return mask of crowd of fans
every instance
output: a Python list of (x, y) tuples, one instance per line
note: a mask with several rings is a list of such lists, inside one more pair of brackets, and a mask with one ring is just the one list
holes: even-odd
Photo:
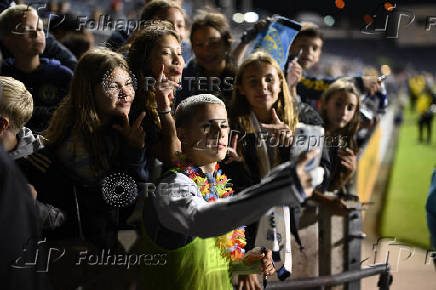
[[(193, 17), (185, 12), (180, 1), (150, 0), (135, 16), (139, 24), (113, 30), (103, 47), (95, 47), (94, 35), (69, 8), (67, 4), (50, 4), (44, 14), (27, 5), (6, 5), (0, 16), (0, 41), (3, 58), (0, 81), (2, 92), (0, 103), (0, 142), (2, 149), (0, 213), (2, 222), (15, 219), (19, 222), (1, 225), (1, 232), (5, 234), (0, 251), (1, 275), (8, 274), (9, 289), (146, 289), (232, 289), (231, 273), (239, 273), (233, 282), (240, 289), (261, 289), (257, 274), (273, 275), (275, 270), (271, 249), (255, 247), (259, 219), (273, 207), (303, 208), (314, 196), (321, 200), (326, 191), (338, 194), (345, 190), (355, 173), (360, 143), (355, 139), (359, 130), (375, 126), (379, 116), (368, 117), (361, 113), (362, 96), (380, 94), (381, 82), (376, 76), (350, 76), (339, 78), (309, 75), (308, 71), (320, 61), (324, 37), (316, 25), (305, 22), (290, 48), (285, 70), (267, 53), (247, 51), (253, 35), (268, 28), (269, 19), (261, 20), (239, 40), (235, 39), (225, 15), (213, 10), (201, 10)], [(42, 236), (53, 247), (66, 249), (65, 255), (47, 273), (10, 270), (8, 263), (19, 257), (24, 246), (37, 247)], [(165, 264), (160, 266), (141, 266), (129, 271), (120, 271), (119, 267), (88, 267), (77, 264), (82, 253), (100, 253), (103, 248), (109, 256), (116, 254), (129, 255), (145, 253), (165, 255)], [(320, 149), (293, 156), (295, 131), (302, 124), (323, 128), (326, 137), (334, 140)], [(138, 238), (129, 253), (118, 242), (118, 232), (122, 229), (136, 230)], [(102, 16), (113, 24), (120, 12), (119, 2), (113, 1), (111, 14)], [(319, 170), (308, 172), (307, 167), (315, 156), (320, 156)], [(66, 17), (49, 18), (49, 11)], [(98, 20), (102, 14), (95, 10), (91, 15)], [(132, 213), (140, 211), (140, 217), (132, 220)], [(20, 275), (31, 275), (33, 279), (22, 279)], [(295, 210), (290, 219), (299, 219)], [(134, 195), (130, 201), (123, 197), (129, 194)]]

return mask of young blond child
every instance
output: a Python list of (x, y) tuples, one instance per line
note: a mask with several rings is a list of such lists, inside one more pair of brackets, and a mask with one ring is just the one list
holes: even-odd
[(32, 96), (22, 82), (16, 80), (10, 77), (0, 77), (0, 86), (3, 96), (0, 102), (0, 143), (13, 159), (17, 159), (29, 155), (43, 147), (41, 136), (37, 135), (34, 135), (30, 129), (25, 127), (25, 124), (31, 119), (33, 108), (33, 103)]
[[(26, 89), (23, 83), (12, 78), (8, 77), (0, 77), (0, 88), (2, 96), (0, 103), (0, 144), (12, 159), (17, 159), (27, 156), (37, 151), (43, 147), (41, 136), (32, 134), (32, 131), (24, 126), (31, 117), (33, 108), (32, 95)], [(46, 203), (36, 201), (36, 206), (38, 213), (38, 221), (41, 227), (45, 229), (53, 229), (61, 225), (64, 220), (64, 215), (60, 210)], [(33, 197), (36, 199), (37, 193), (33, 186), (30, 186)]]

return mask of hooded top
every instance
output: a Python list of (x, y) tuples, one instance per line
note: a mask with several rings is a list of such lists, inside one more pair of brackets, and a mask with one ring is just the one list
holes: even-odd
[(29, 128), (24, 127), (20, 129), (17, 135), (18, 143), (15, 149), (9, 152), (9, 156), (13, 159), (18, 159), (24, 157), (33, 153), (44, 147), (42, 140), (40, 135), (34, 135)]

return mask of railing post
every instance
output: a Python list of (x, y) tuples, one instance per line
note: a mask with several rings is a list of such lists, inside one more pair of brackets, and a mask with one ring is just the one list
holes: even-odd
[[(345, 267), (347, 271), (354, 270), (359, 270), (361, 267), (360, 263), (361, 259), (361, 253), (362, 241), (366, 236), (362, 231), (362, 224), (361, 203), (355, 203), (356, 208), (351, 210), (347, 217), (346, 222), (346, 248), (344, 260), (345, 260)], [(346, 285), (346, 290), (360, 290), (360, 280), (356, 281), (350, 282)]]

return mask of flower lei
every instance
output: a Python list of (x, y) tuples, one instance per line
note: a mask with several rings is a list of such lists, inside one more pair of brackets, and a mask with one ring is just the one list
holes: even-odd
[[(221, 198), (225, 198), (231, 196), (234, 191), (232, 188), (227, 186), (227, 184), (230, 180), (222, 172), (219, 168), (218, 162), (215, 169), (216, 173), (215, 192), (211, 191), (209, 182), (200, 169), (187, 162), (182, 160), (179, 160), (175, 162), (176, 167), (169, 171), (183, 173), (195, 182), (199, 189), (205, 201), (210, 202), (214, 202)], [(217, 238), (217, 245), (221, 250), (222, 256), (232, 261), (241, 261), (244, 256), (245, 251), (244, 248), (246, 244), (245, 235), (245, 227), (241, 227)]]

